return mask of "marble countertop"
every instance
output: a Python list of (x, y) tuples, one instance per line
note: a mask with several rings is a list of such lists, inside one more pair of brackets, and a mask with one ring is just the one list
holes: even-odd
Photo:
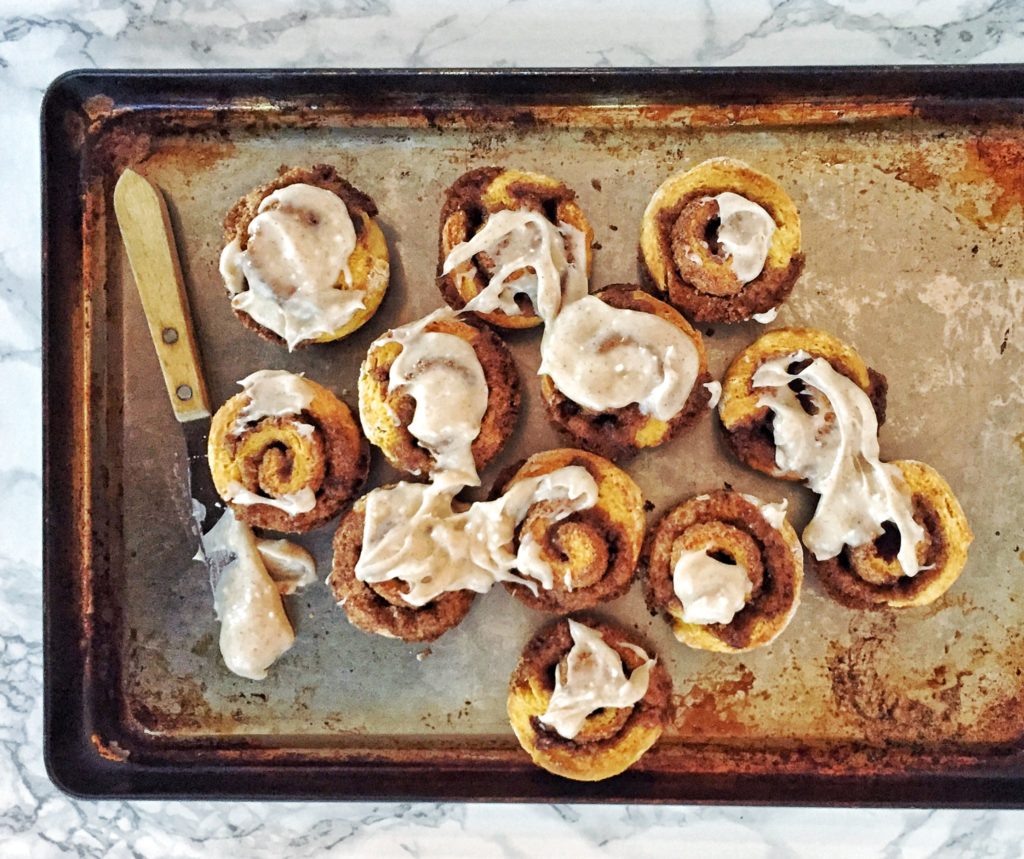
[(6, 0), (0, 4), (1, 183), (6, 201), (0, 209), (0, 389), (0, 472), (0, 856), (154, 857), (371, 855), (456, 856), (590, 855), (678, 855), (682, 844), (693, 854), (760, 856), (1017, 856), (1024, 855), (1024, 812), (909, 810), (905, 811), (611, 806), (305, 803), (81, 802), (66, 798), (49, 783), (42, 761), (40, 337), (38, 112), (42, 93), (54, 76), (75, 67), (612, 66), (802, 64), (978, 63), (1024, 61), (1024, 8), (1018, 0), (761, 0), (632, 3), (574, 0), (559, 4), (537, 0), (417, 3), (413, 0), (319, 0), (304, 11), (282, 11), (288, 4), (256, 0), (243, 4), (210, 0), (81, 0)]

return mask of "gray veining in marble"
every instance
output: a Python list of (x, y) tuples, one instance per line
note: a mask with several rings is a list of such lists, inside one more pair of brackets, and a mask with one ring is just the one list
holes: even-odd
[(689, 65), (947, 63), (1024, 61), (1024, 4), (1019, 0), (755, 0), (631, 3), (534, 0), (417, 3), (412, 0), (318, 0), (299, 12), (280, 2), (59, 0), (0, 0), (0, 189), (0, 364), (0, 669), (0, 857), (174, 857), (339, 855), (508, 857), (558, 854), (767, 856), (1022, 856), (1024, 812), (822, 810), (552, 806), (307, 804), (72, 801), (55, 790), (45, 775), (41, 753), (40, 412), (39, 186), (37, 121), (41, 94), (55, 75), (74, 67), (437, 66)]

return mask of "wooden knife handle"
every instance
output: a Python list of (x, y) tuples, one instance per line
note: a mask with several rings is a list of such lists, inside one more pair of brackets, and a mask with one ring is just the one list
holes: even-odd
[(126, 168), (114, 188), (114, 207), (122, 237), (160, 363), (169, 397), (176, 417), (181, 423), (210, 415), (208, 395), (203, 378), (179, 262), (166, 204), (160, 191), (138, 173)]

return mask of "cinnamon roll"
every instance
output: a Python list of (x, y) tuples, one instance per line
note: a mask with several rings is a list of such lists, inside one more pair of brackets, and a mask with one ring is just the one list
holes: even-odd
[(800, 218), (794, 202), (774, 179), (733, 158), (713, 158), (667, 179), (654, 194), (643, 215), (640, 245), (642, 259), (651, 282), (668, 296), (668, 300), (694, 320), (705, 322), (736, 322), (771, 313), (788, 297), (803, 267)]
[(467, 484), (478, 485), (477, 473), (499, 452), (515, 427), (520, 401), (519, 379), (513, 359), (503, 340), (483, 323), (458, 318), (446, 309), (381, 335), (371, 346), (361, 368), (358, 382), (360, 419), (365, 433), (395, 467), (418, 476), (445, 469), (464, 475)]
[(593, 230), (577, 202), (575, 193), (563, 183), (541, 174), (487, 166), (465, 173), (448, 189), (441, 214), (438, 283), (445, 301), (455, 310), (469, 309), (490, 323), (505, 328), (530, 328), (554, 317), (561, 305), (585, 294), (591, 267)]
[(527, 509), (516, 531), (515, 544), (517, 559), (515, 571), (526, 582), (506, 582), (506, 588), (525, 604), (542, 611), (565, 613), (590, 608), (624, 594), (631, 584), (646, 530), (642, 492), (629, 475), (607, 460), (579, 450), (561, 449), (538, 453), (528, 459), (501, 489), (505, 495), (516, 485), (567, 467), (582, 468), (590, 478), (578, 496), (537, 501)]
[[(367, 520), (367, 496), (356, 501), (349, 513), (344, 516), (334, 537), (332, 569), (327, 582), (337, 604), (342, 607), (351, 624), (365, 632), (412, 642), (433, 641), (462, 621), (472, 607), (475, 591), (468, 588), (457, 588), (429, 595), (429, 599), (408, 601), (409, 584), (397, 578), (383, 578), (373, 581), (366, 581), (358, 576), (357, 567), (363, 553)], [(395, 490), (393, 485), (376, 491)]]
[[(972, 535), (949, 487), (929, 467), (881, 461), (877, 430), (885, 408), (878, 408), (885, 381), (866, 367), (854, 351), (829, 335), (809, 329), (783, 329), (761, 337), (738, 357), (726, 376), (720, 412), (732, 446), (747, 463), (788, 479), (800, 479), (819, 496), (815, 514), (801, 536), (804, 544), (812, 553), (832, 594), (852, 605), (913, 605), (934, 600), (959, 574)], [(947, 559), (943, 546), (957, 546)]]
[(636, 763), (661, 736), (667, 719), (672, 685), (667, 670), (619, 628), (607, 623), (563, 618), (540, 630), (526, 646), (510, 680), (507, 706), (510, 723), (518, 740), (535, 764), (557, 775), (578, 781), (596, 781), (617, 775)]
[[(485, 593), (497, 582), (517, 582), (535, 591), (539, 587), (537, 577), (552, 573), (540, 546), (528, 539), (516, 540), (527, 517), (543, 508), (567, 516), (594, 506), (598, 498), (598, 485), (587, 466), (573, 463), (555, 467), (534, 469), (531, 474), (519, 474), (496, 499), (468, 504), (456, 500), (464, 485), (461, 475), (450, 471), (436, 471), (430, 484), (404, 482), (375, 489), (359, 500), (342, 522), (335, 539), (335, 557), (329, 583), (352, 623), (368, 631), (413, 640), (431, 640), (459, 621), (468, 610), (474, 593)], [(580, 529), (576, 535), (585, 539), (590, 532)]]
[(208, 443), (208, 458), (215, 487), (238, 519), (250, 525), (285, 532), (306, 532), (332, 519), (355, 495), (368, 477), (369, 449), (347, 406), (320, 384), (285, 371), (261, 370), (240, 381), (243, 391), (225, 402), (213, 416)]
[[(867, 396), (879, 427), (885, 422), (887, 387), (886, 377), (869, 367), (854, 349), (827, 332), (806, 328), (780, 328), (765, 333), (735, 357), (725, 375), (718, 410), (727, 445), (746, 466), (779, 479), (797, 481), (805, 478), (788, 466), (779, 466), (774, 430), (775, 412), (764, 402), (764, 392), (754, 383), (755, 373), (766, 363), (802, 353), (803, 357), (794, 357), (787, 366), (795, 372), (809, 365), (813, 356), (823, 358), (837, 372), (856, 384)], [(817, 410), (814, 393), (806, 390), (803, 382), (794, 381), (795, 393), (802, 410)]]
[(707, 359), (701, 336), (675, 309), (630, 284), (616, 284), (569, 304), (545, 328), (541, 346), (540, 387), (546, 410), (551, 420), (581, 447), (612, 459), (664, 443), (694, 423), (707, 407), (710, 397)]
[(647, 604), (652, 614), (662, 613), (667, 617), (678, 640), (694, 648), (722, 652), (743, 652), (771, 643), (786, 627), (798, 608), (803, 577), (803, 554), (797, 535), (785, 517), (786, 503), (769, 504), (755, 497), (730, 491), (718, 491), (691, 499), (667, 512), (650, 534), (644, 548), (642, 564)]
[(877, 538), (854, 548), (847, 546), (835, 557), (814, 563), (818, 575), (830, 595), (841, 603), (853, 608), (911, 607), (931, 604), (949, 589), (963, 570), (973, 535), (963, 511), (947, 482), (930, 466), (917, 461), (903, 460), (890, 463), (898, 468), (910, 494), (914, 520), (925, 533), (914, 549), (920, 570), (914, 576), (906, 576), (899, 562), (901, 532), (890, 525)]
[(290, 351), (307, 345), (341, 339), (362, 326), (378, 309), (389, 283), (389, 256), (385, 237), (375, 219), (377, 210), (373, 200), (339, 176), (334, 167), (322, 164), (307, 168), (285, 169), (276, 179), (248, 193), (228, 212), (224, 224), (224, 247), (220, 259), (220, 271), (234, 311), (244, 325), (266, 339), (286, 346)]

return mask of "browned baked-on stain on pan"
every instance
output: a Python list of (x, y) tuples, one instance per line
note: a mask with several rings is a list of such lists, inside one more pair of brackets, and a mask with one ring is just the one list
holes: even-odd
[(1003, 221), (1015, 207), (1024, 207), (1024, 146), (1018, 136), (990, 135), (969, 140), (964, 144), (965, 163), (961, 170), (953, 174), (952, 179), (961, 185), (991, 187), (992, 191), (985, 195), (991, 211), (985, 213), (974, 199), (965, 200), (957, 209), (960, 214), (984, 226), (993, 226)]
[(920, 191), (928, 191), (936, 189), (942, 180), (941, 175), (934, 170), (929, 162), (927, 151), (927, 142), (922, 140), (922, 150), (910, 151), (890, 165), (880, 167), (884, 172), (890, 173), (899, 180)]
[(866, 741), (883, 744), (897, 734), (910, 742), (934, 742), (936, 736), (945, 737), (949, 732), (948, 725), (958, 723), (962, 678), (971, 671), (957, 672), (948, 684), (946, 666), (940, 665), (918, 677), (918, 687), (909, 689), (894, 683), (876, 662), (884, 645), (878, 636), (857, 640), (849, 648), (833, 642), (829, 645), (830, 655), (828, 665), (834, 699), (841, 710), (853, 715)]
[(1024, 459), (1024, 431), (1016, 434), (1013, 438), (1015, 445), (1019, 448), (1022, 459)]
[(708, 737), (741, 736), (748, 733), (748, 729), (740, 715), (755, 681), (755, 675), (741, 663), (735, 667), (735, 671), (728, 676), (700, 681), (681, 694), (673, 694), (671, 722), (682, 740), (697, 740)]

